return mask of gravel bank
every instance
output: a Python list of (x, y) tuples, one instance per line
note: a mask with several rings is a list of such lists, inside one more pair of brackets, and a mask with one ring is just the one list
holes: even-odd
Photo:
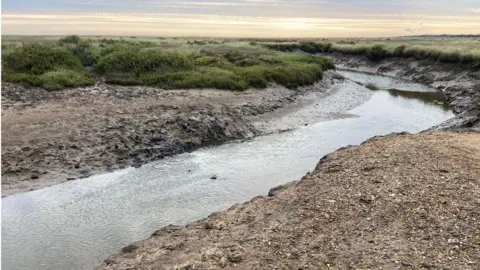
[(298, 181), (271, 190), (268, 196), (254, 198), (249, 202), (233, 206), (227, 211), (213, 214), (207, 218), (183, 227), (170, 226), (157, 231), (149, 238), (125, 247), (122, 252), (107, 259), (97, 269), (376, 269), (477, 269), (480, 265), (480, 166), (480, 137), (478, 133), (460, 133), (437, 132), (412, 135), (399, 134), (370, 139), (361, 145), (340, 150), (326, 156), (319, 162), (315, 170)]

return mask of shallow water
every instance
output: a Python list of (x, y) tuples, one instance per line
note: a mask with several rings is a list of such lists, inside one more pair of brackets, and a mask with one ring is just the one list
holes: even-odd
[[(353, 117), (316, 123), (290, 132), (259, 137), (250, 141), (226, 144), (218, 147), (206, 148), (148, 164), (138, 169), (132, 168), (69, 182), (43, 189), (2, 198), (2, 269), (90, 269), (108, 256), (134, 241), (147, 237), (154, 231), (169, 224), (185, 224), (249, 199), (255, 196), (266, 194), (270, 188), (299, 178), (313, 169), (320, 158), (327, 153), (345, 145), (358, 144), (372, 136), (398, 131), (417, 132), (440, 123), (454, 115), (442, 103), (442, 96), (431, 89), (393, 78), (363, 74), (349, 74), (348, 78), (362, 83), (367, 80), (380, 88), (397, 89), (386, 91), (373, 91), (372, 97), (365, 103), (348, 111)], [(218, 176), (218, 180), (209, 180), (214, 173)]]

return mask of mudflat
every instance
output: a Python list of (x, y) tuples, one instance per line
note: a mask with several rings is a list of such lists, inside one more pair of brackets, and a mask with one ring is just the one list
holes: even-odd
[[(133, 87), (109, 85), (99, 81), (96, 86), (52, 92), (37, 88), (28, 88), (6, 83), (2, 84), (2, 196), (35, 189), (100, 173), (130, 166), (138, 167), (145, 163), (168, 156), (231, 140), (248, 138), (266, 132), (275, 132), (276, 130), (265, 130), (260, 126), (276, 116), (266, 116), (259, 120), (256, 116), (277, 110), (291, 104), (312, 102), (321, 95), (326, 94), (336, 81), (342, 80), (341, 76), (333, 72), (326, 72), (323, 80), (314, 85), (293, 90), (277, 85), (273, 85), (265, 89), (252, 89), (244, 91), (232, 91), (209, 89), (190, 89), (168, 90), (137, 86)], [(303, 121), (297, 124), (303, 125)]]
[(123, 248), (122, 252), (107, 259), (97, 269), (338, 269), (355, 268), (364, 269), (395, 268), (418, 269), (475, 269), (479, 267), (480, 229), (480, 134), (473, 132), (429, 132), (412, 135), (408, 134), (396, 134), (370, 139), (359, 146), (344, 148), (322, 158), (314, 171), (300, 180), (271, 190), (268, 196), (257, 197), (246, 203), (236, 205), (227, 210), (183, 227), (169, 226), (156, 232), (149, 238)]

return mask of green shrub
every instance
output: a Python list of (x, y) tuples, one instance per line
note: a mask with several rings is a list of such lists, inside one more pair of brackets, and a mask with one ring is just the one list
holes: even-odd
[(273, 65), (282, 64), (283, 62), (282, 60), (277, 57), (269, 55), (263, 55), (258, 58), (258, 59), (265, 63)]
[(281, 56), (279, 56), (279, 59), (285, 60), (285, 61), (301, 63), (315, 64), (321, 67), (325, 70), (330, 69), (334, 69), (335, 67), (333, 63), (330, 58), (322, 57), (322, 56), (303, 54), (285, 54)]
[[(321, 44), (322, 50), (322, 52), (329, 52), (332, 45), (331, 43), (324, 43), (326, 44)], [(318, 44), (317, 42), (317, 49), (318, 47), (319, 46), (320, 46), (319, 42)]]
[(119, 42), (103, 47), (99, 52), (99, 57), (101, 57), (117, 52), (123, 52), (130, 51), (135, 53), (139, 52), (142, 48), (142, 47), (123, 42)]
[(299, 44), (297, 43), (276, 43), (272, 44), (264, 44), (263, 46), (269, 49), (285, 52), (293, 52), (295, 49), (299, 49)]
[(69, 87), (76, 87), (94, 84), (93, 78), (83, 68), (79, 59), (66, 47), (62, 47), (50, 44), (30, 44), (15, 49), (12, 53), (8, 54), (3, 57), (4, 61), (3, 79), (9, 82), (42, 87), (48, 90), (57, 90)]
[(381, 45), (376, 45), (374, 46), (368, 50), (366, 54), (368, 58), (374, 61), (382, 60), (388, 56), (388, 51)]
[(203, 55), (194, 59), (194, 65), (199, 66), (211, 66), (216, 65), (219, 61), (219, 59), (218, 58), (214, 56)]
[(4, 72), (3, 77), (6, 81), (14, 83), (22, 84), (30, 86), (39, 86), (47, 90), (59, 90), (70, 87), (78, 87), (91, 85), (94, 83), (94, 79), (88, 73), (84, 71), (64, 70), (53, 70), (45, 73), (41, 75), (37, 75), (25, 73)]
[(277, 44), (279, 43), (273, 44), (265, 44), (264, 47), (274, 50), (285, 52), (292, 52), (296, 50), (300, 50), (311, 54), (328, 52), (330, 49), (332, 45), (331, 43), (327, 43), (305, 42), (301, 42), (299, 43), (285, 43)]
[(211, 88), (235, 90), (243, 90), (247, 88), (247, 83), (239, 76), (230, 71), (225, 70), (213, 67), (204, 67), (191, 71), (182, 71), (167, 73), (165, 74), (157, 73), (146, 76), (142, 79), (142, 83), (148, 85), (153, 85), (168, 89), (191, 88)]
[(187, 41), (187, 44), (199, 45), (203, 45), (202, 46), (207, 44), (207, 42), (200, 40), (201, 41), (194, 40), (193, 42)]
[(51, 90), (60, 90), (69, 87), (78, 87), (91, 85), (94, 83), (94, 79), (86, 72), (82, 72), (69, 70), (58, 70), (54, 71), (50, 71), (40, 76), (41, 85), (44, 89)]
[[(253, 58), (243, 54), (230, 52), (216, 56), (204, 55), (186, 55), (188, 66), (181, 61), (177, 62), (162, 60), (165, 66), (159, 67), (155, 57), (159, 55), (176, 55), (171, 53), (164, 53), (156, 52), (148, 57), (152, 62), (148, 69), (143, 69), (143, 64), (148, 61), (142, 60), (137, 64), (136, 59), (144, 52), (140, 52), (125, 61), (114, 53), (110, 54), (99, 60), (99, 65), (106, 67), (97, 70), (104, 70), (107, 83), (125, 84), (123, 85), (137, 84), (152, 85), (168, 89), (183, 88), (214, 88), (236, 90), (242, 90), (249, 87), (260, 88), (266, 87), (270, 81), (292, 88), (311, 84), (322, 78), (323, 70), (333, 68), (333, 64), (330, 59), (318, 56), (302, 54), (289, 54), (274, 56), (265, 56)], [(134, 68), (121, 69), (125, 63), (133, 63)], [(116, 63), (120, 66), (111, 66)], [(109, 59), (114, 57), (115, 61)]]
[(244, 58), (235, 62), (235, 65), (238, 66), (243, 67), (250, 66), (261, 65), (262, 63), (262, 61), (261, 60), (248, 57)]
[(82, 40), (73, 47), (72, 50), (73, 54), (78, 58), (83, 66), (92, 66), (96, 63), (97, 57), (95, 54), (93, 45), (90, 42)]
[(118, 40), (110, 39), (109, 39), (104, 38), (100, 40), (100, 43), (103, 44), (109, 45), (114, 44), (119, 42)]
[(439, 55), (438, 60), (444, 62), (454, 62), (452, 63), (460, 62), (461, 56), (461, 52), (457, 50), (457, 51), (448, 52), (444, 52)]
[(223, 53), (222, 56), (230, 62), (233, 63), (243, 60), (246, 56), (246, 55), (241, 53), (237, 51), (230, 50), (230, 51)]
[(393, 52), (393, 55), (397, 57), (399, 57), (403, 56), (404, 50), (405, 52), (406, 47), (405, 45), (401, 45), (397, 47), (396, 47)]
[(4, 68), (15, 72), (26, 73), (37, 75), (40, 75), (46, 72), (58, 69), (76, 69), (81, 70), (82, 68), (80, 61), (67, 49), (53, 45), (37, 44), (30, 44), (15, 49), (13, 52), (4, 57), (5, 62), (4, 64)]
[(354, 45), (355, 43), (355, 41), (341, 40), (337, 43), (340, 44), (345, 44)]
[(425, 59), (431, 59), (437, 61), (443, 52), (435, 48), (430, 48), (411, 46), (413, 47), (406, 48), (403, 53), (404, 58), (405, 57), (412, 57), (418, 60)]
[(266, 76), (268, 73), (269, 67), (265, 66), (248, 66), (250, 67), (243, 68), (238, 70), (239, 75), (243, 77), (243, 79), (247, 82), (249, 86), (256, 88), (263, 88), (267, 87), (268, 83), (268, 79)]
[(359, 45), (357, 44), (353, 45), (337, 44), (333, 44), (330, 49), (329, 51), (334, 52), (339, 52), (348, 54), (365, 55), (366, 55), (371, 48), (371, 46), (363, 45)]
[(133, 73), (137, 76), (143, 73), (152, 72), (156, 70), (187, 69), (193, 67), (192, 59), (187, 57), (186, 55), (174, 52), (162, 52), (154, 50), (140, 51), (133, 49), (128, 49), (115, 51), (100, 58), (94, 68), (100, 73), (113, 73), (118, 72), (129, 73)]
[(80, 42), (81, 38), (79, 36), (75, 35), (69, 35), (59, 39), (58, 42), (60, 45), (67, 44), (78, 44)]
[(465, 63), (473, 63), (475, 60), (474, 54), (472, 53), (465, 53), (467, 54), (462, 54), (460, 57), (460, 62)]
[(313, 54), (318, 52), (317, 47), (315, 46), (316, 44), (312, 42), (301, 42), (299, 46), (299, 49), (305, 52)]
[(26, 73), (12, 72), (7, 71), (3, 70), (2, 73), (2, 79), (8, 82), (32, 86), (40, 86), (42, 85), (42, 81), (40, 79), (38, 75), (34, 75)]

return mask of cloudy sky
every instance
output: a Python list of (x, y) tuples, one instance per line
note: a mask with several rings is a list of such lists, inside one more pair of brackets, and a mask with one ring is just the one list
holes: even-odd
[(2, 0), (2, 34), (43, 34), (121, 35), (176, 36), (279, 37), (332, 37), (355, 36), (375, 37), (420, 34), (480, 34), (480, 0), (312, 0), (221, 0), (126, 0), (122, 1), (114, 0)]

